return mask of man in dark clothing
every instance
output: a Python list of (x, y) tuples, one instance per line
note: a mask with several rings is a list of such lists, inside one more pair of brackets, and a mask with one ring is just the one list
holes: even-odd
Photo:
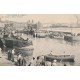
[(8, 60), (11, 60), (11, 50), (9, 50), (8, 53)]

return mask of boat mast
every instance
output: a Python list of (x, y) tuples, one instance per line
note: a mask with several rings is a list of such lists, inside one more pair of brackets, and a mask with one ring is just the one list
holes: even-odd
[(71, 32), (72, 35), (72, 24), (70, 24)]
[(76, 17), (76, 22), (78, 28), (79, 26), (79, 17), (77, 15), (73, 15)]

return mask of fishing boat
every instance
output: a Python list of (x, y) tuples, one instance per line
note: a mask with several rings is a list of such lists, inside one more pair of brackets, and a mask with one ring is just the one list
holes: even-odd
[(64, 40), (71, 41), (80, 41), (80, 34), (75, 34), (77, 35), (70, 33), (70, 35), (66, 35), (64, 36)]
[(39, 38), (45, 38), (46, 37), (45, 33), (38, 33), (37, 36)]
[(62, 35), (51, 35), (48, 37), (52, 38), (57, 39), (64, 39), (64, 36)]
[(34, 33), (33, 35), (34, 36), (32, 37), (43, 38), (47, 37), (47, 33), (43, 31), (38, 31)]
[(49, 38), (54, 38), (54, 35), (53, 34), (49, 34)]
[(64, 39), (64, 34), (60, 32), (59, 32), (55, 34), (54, 33), (54, 38), (57, 39)]
[(19, 48), (31, 45), (33, 45), (32, 41), (30, 40), (25, 40), (21, 38), (20, 39), (18, 38), (10, 38), (6, 37), (8, 38), (1, 38), (0, 41), (0, 45), (3, 45), (0, 47), (4, 47), (5, 46), (7, 48), (13, 48), (18, 47)]
[(77, 34), (72, 36), (72, 40), (75, 41), (80, 41), (80, 33)]
[(63, 62), (74, 62), (74, 55), (55, 55), (49, 54), (44, 56), (44, 60), (49, 61), (57, 60), (58, 62), (62, 61)]
[(66, 36), (68, 35), (64, 36), (64, 40), (67, 41), (72, 42), (73, 40), (71, 36)]
[(50, 39), (51, 38), (58, 39), (64, 39), (64, 37), (63, 33), (57, 32), (53, 32), (49, 34)]

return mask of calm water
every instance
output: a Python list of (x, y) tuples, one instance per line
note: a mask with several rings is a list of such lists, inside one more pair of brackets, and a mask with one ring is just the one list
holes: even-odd
[[(71, 65), (80, 65), (80, 42), (74, 42), (70, 43), (72, 42), (67, 42), (63, 40), (54, 39), (46, 38), (35, 38), (25, 35), (25, 37), (29, 37), (33, 42), (34, 52), (33, 51), (33, 56), (36, 56), (34, 57), (41, 55), (45, 55), (50, 53), (50, 51), (53, 51), (53, 54), (55, 55), (59, 55), (62, 54), (60, 55), (66, 54), (64, 55), (68, 54), (71, 55), (69, 54), (75, 55), (75, 63), (73, 64), (68, 64)], [(64, 52), (65, 50), (65, 54)]]

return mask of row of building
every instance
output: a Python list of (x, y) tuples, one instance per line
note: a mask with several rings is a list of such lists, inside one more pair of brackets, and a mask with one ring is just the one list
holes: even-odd
[[(34, 20), (29, 20), (26, 22), (21, 22), (7, 21), (9, 20), (3, 21), (0, 19), (0, 34), (2, 31), (2, 34), (5, 29), (5, 32), (3, 33), (8, 32), (16, 31), (20, 31), (24, 30), (22, 31), (33, 30), (37, 30), (45, 28), (45, 29), (48, 28), (58, 28), (59, 29), (60, 28), (64, 28), (77, 27), (77, 25), (75, 24), (68, 24), (64, 23), (66, 24), (62, 24), (56, 23), (57, 24), (49, 23), (42, 23), (38, 21), (39, 22), (34, 22)], [(55, 30), (56, 30), (56, 29), (55, 29)]]
[(35, 29), (33, 30), (38, 30), (40, 26), (41, 28), (42, 26), (43, 25), (39, 22), (36, 22), (36, 23), (32, 20), (31, 22), (30, 20), (26, 22), (20, 22), (8, 21), (9, 20), (3, 21), (0, 19), (0, 33), (6, 33), (4, 34), (9, 33), (13, 31), (17, 31), (28, 30)]

